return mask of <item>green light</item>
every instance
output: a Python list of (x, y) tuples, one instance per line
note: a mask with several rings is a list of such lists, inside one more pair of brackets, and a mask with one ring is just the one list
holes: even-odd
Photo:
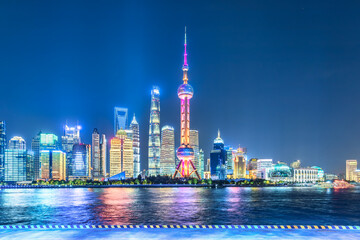
[(55, 145), (58, 140), (58, 137), (56, 135), (52, 134), (41, 134), (40, 137), (40, 143), (43, 145)]

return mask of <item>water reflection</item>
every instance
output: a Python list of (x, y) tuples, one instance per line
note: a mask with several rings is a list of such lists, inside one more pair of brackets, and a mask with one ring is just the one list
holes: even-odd
[(235, 187), (220, 189), (194, 188), (105, 188), (43, 189), (8, 189), (0, 191), (0, 209), (1, 215), (0, 224), (112, 224), (116, 225), (127, 224), (313, 224), (360, 225), (360, 210), (357, 204), (360, 194), (359, 188), (338, 190), (306, 188), (239, 188)]

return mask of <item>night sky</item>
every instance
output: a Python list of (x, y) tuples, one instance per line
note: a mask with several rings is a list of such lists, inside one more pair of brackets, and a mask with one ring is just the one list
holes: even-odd
[(159, 86), (161, 93), (161, 126), (168, 124), (175, 127), (177, 147), (179, 143), (180, 105), (176, 92), (182, 81), (184, 26), (187, 25), (188, 45), (189, 83), (194, 87), (194, 96), (190, 103), (191, 129), (199, 129), (200, 145), (208, 159), (218, 127), (226, 145), (248, 147), (248, 157), (272, 158), (276, 161), (290, 162), (300, 159), (304, 166), (318, 165), (328, 172), (338, 173), (344, 172), (346, 159), (360, 159), (360, 1), (352, 1), (177, 1), (25, 1), (1, 0), (0, 5), (0, 119), (7, 122), (8, 139), (16, 135), (24, 137), (30, 147), (31, 138), (40, 130), (61, 135), (64, 122), (74, 123), (79, 122), (83, 127), (81, 134), (84, 143), (91, 143), (91, 131), (96, 127), (110, 139), (113, 133), (113, 106), (129, 107), (130, 117), (136, 113), (140, 126), (142, 170), (147, 166), (147, 148), (150, 107), (150, 90), (153, 85)]

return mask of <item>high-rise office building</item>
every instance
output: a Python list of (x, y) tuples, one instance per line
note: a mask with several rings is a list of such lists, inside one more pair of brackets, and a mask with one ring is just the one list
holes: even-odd
[(357, 172), (356, 174), (357, 166), (357, 160), (346, 160), (346, 180), (351, 181), (357, 181)]
[(128, 109), (126, 108), (119, 107), (115, 107), (114, 110), (114, 134), (116, 135), (119, 130), (122, 129), (127, 129), (128, 125)]
[(257, 177), (257, 160), (259, 159), (255, 158), (253, 158), (249, 160), (247, 165), (248, 173), (250, 179), (256, 179)]
[(149, 131), (148, 154), (148, 168), (149, 170), (147, 174), (155, 176), (160, 175), (160, 93), (158, 87), (153, 87), (151, 93), (151, 97), (150, 120)]
[(111, 139), (110, 158), (110, 177), (114, 176), (120, 173), (125, 172), (126, 178), (132, 178), (134, 175), (133, 147), (133, 143), (132, 139), (128, 135), (128, 133), (124, 130), (120, 129), (117, 133), (115, 137)]
[(160, 161), (161, 175), (165, 175), (172, 176), (175, 170), (175, 147), (174, 128), (172, 127), (167, 125), (161, 128), (161, 146)]
[(239, 146), (234, 155), (233, 161), (232, 159), (228, 159), (228, 162), (231, 161), (233, 162), (233, 178), (236, 179), (242, 178), (246, 178), (246, 166), (247, 158), (246, 154), (247, 152), (246, 148), (242, 148)]
[(107, 173), (107, 140), (105, 134), (103, 134), (101, 135), (100, 144), (100, 155), (101, 169), (101, 173), (102, 177), (106, 178), (108, 174)]
[(224, 180), (227, 176), (227, 153), (224, 147), (224, 142), (220, 136), (220, 132), (218, 129), (218, 135), (214, 142), (213, 150), (211, 150), (210, 157), (210, 170), (211, 178), (214, 179)]
[(7, 143), (6, 136), (6, 126), (5, 121), (0, 121), (0, 181), (4, 181), (5, 177), (4, 167), (5, 161), (5, 151)]
[(97, 129), (96, 128), (93, 130), (92, 137), (92, 153), (91, 155), (92, 159), (91, 163), (92, 169), (92, 177), (93, 179), (97, 179), (101, 178), (102, 174), (101, 173), (101, 167), (100, 148), (100, 135)]
[(34, 160), (32, 151), (26, 151), (26, 143), (24, 139), (20, 137), (13, 137), (9, 142), (9, 149), (5, 149), (5, 160), (4, 164), (5, 168), (4, 174), (5, 172), (5, 181), (32, 181), (34, 178), (34, 164), (33, 160)]
[(91, 146), (87, 144), (83, 144), (82, 143), (78, 144), (74, 144), (72, 152), (72, 173), (68, 178), (72, 180), (73, 179), (87, 179), (91, 178), (92, 173), (91, 172)]
[(189, 69), (187, 61), (187, 55), (186, 48), (187, 50), (186, 35), (186, 27), (185, 30), (184, 56), (184, 63), (182, 68), (183, 72), (183, 84), (180, 85), (177, 92), (180, 99), (181, 105), (181, 116), (180, 120), (181, 130), (181, 137), (180, 146), (177, 150), (177, 156), (180, 161), (173, 176), (174, 179), (179, 172), (180, 177), (185, 178), (189, 178), (194, 174), (198, 179), (202, 179), (201, 178), (193, 162), (194, 160), (194, 150), (190, 143), (190, 99), (193, 97), (194, 91), (192, 87), (188, 82), (188, 71)]
[(42, 132), (40, 131), (32, 140), (31, 144), (31, 148), (34, 154), (34, 179), (36, 180), (41, 178), (40, 173), (40, 136)]
[(198, 130), (190, 130), (189, 137), (190, 135), (190, 146), (193, 148), (194, 152), (194, 156), (193, 163), (197, 170), (198, 169), (200, 168), (199, 161), (199, 134)]
[(72, 175), (72, 152), (74, 144), (78, 144), (81, 143), (80, 134), (81, 126), (77, 125), (75, 126), (71, 126), (65, 125), (64, 128), (64, 137), (63, 135), (61, 139), (62, 141), (62, 149), (66, 154), (66, 171), (67, 171), (66, 175), (68, 176)]
[(40, 154), (41, 170), (40, 168), (41, 179), (48, 180), (66, 180), (66, 153), (60, 150), (40, 150)]
[(137, 121), (136, 122), (135, 113), (132, 120), (132, 121), (130, 125), (130, 129), (132, 130), (133, 134), (133, 149), (134, 167), (134, 178), (138, 177), (138, 176), (140, 173), (140, 144), (139, 125)]
[(233, 148), (229, 146), (225, 146), (225, 148), (227, 155), (227, 174), (231, 174), (231, 175), (233, 174), (234, 166), (233, 157), (234, 159), (234, 153), (237, 152), (233, 150)]
[(200, 149), (199, 152), (199, 165), (198, 172), (201, 178), (204, 178), (204, 168), (205, 170), (204, 161), (204, 153), (202, 149)]

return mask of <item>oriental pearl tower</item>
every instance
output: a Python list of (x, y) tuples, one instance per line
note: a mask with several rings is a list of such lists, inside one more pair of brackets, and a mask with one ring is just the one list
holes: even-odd
[(175, 171), (173, 178), (177, 177), (177, 173), (179, 173), (181, 178), (189, 178), (194, 172), (199, 180), (201, 178), (192, 161), (194, 158), (194, 151), (190, 144), (190, 101), (189, 101), (192, 97), (194, 92), (192, 86), (188, 82), (188, 69), (186, 47), (187, 46), (186, 39), (186, 26), (185, 28), (185, 41), (184, 48), (185, 46), (184, 57), (184, 64), (182, 68), (183, 72), (183, 84), (179, 86), (178, 91), (178, 96), (181, 100), (181, 146), (177, 150), (177, 156), (180, 161)]

